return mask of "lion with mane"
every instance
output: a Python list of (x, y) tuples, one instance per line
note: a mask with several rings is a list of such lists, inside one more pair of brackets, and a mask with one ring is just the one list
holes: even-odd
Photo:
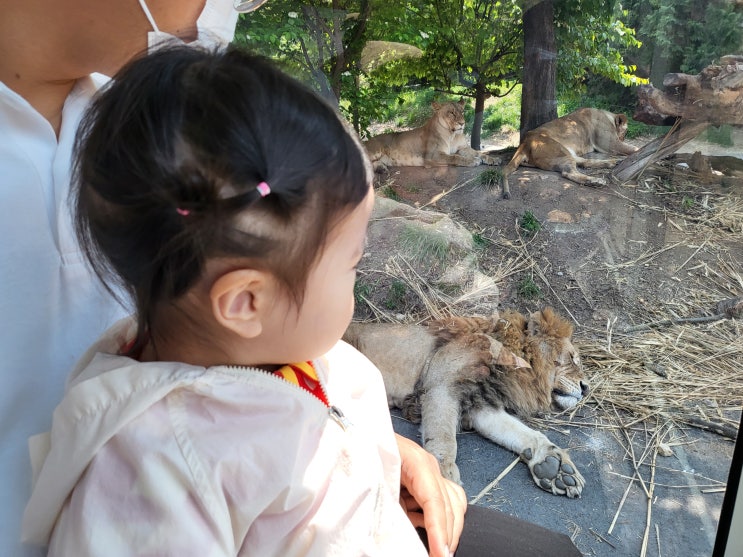
[(518, 454), (528, 466), (536, 484), (544, 490), (571, 498), (580, 497), (585, 481), (565, 450), (556, 446), (543, 434), (528, 427), (518, 418), (574, 407), (588, 392), (578, 352), (571, 342), (572, 326), (548, 307), (526, 317), (514, 310), (490, 317), (453, 317), (441, 320), (432, 320), (423, 325), (376, 323), (351, 323), (343, 338), (369, 358), (382, 372), (390, 406), (402, 409), (405, 417), (420, 424), (423, 446), (438, 458), (443, 476), (460, 483), (460, 473), (455, 462), (457, 453), (456, 434), (459, 428), (475, 430), (488, 439)]
[(455, 102), (432, 103), (434, 114), (423, 126), (410, 130), (380, 134), (363, 142), (375, 171), (385, 170), (389, 167), (404, 166), (477, 166), (484, 163), (491, 165), (500, 164), (500, 159), (475, 150), (470, 147), (463, 132), (465, 124), (464, 111), (465, 101)]

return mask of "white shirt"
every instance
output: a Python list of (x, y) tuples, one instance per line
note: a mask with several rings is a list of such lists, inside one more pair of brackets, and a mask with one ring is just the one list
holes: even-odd
[(50, 124), (19, 95), (0, 82), (0, 354), (2, 361), (0, 373), (0, 472), (3, 487), (0, 502), (0, 556), (40, 555), (39, 551), (20, 545), (20, 525), (24, 507), (32, 490), (27, 438), (49, 429), (53, 410), (62, 398), (65, 379), (77, 360), (100, 333), (125, 314), (87, 268), (75, 241), (68, 204), (71, 156), (74, 137), (82, 112), (93, 94), (104, 81), (103, 76), (91, 76), (78, 82), (64, 104), (59, 141)]

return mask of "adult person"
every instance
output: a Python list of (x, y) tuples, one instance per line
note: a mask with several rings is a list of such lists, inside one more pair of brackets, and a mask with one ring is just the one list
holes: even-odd
[[(27, 439), (49, 429), (51, 412), (62, 397), (66, 375), (87, 346), (114, 321), (126, 313), (97, 282), (84, 263), (73, 235), (68, 199), (72, 144), (81, 114), (98, 88), (134, 55), (156, 45), (167, 33), (188, 41), (232, 36), (236, 19), (235, 7), (255, 7), (262, 2), (234, 2), (230, 0), (129, 0), (125, 1), (85, 0), (0, 0), (0, 187), (2, 251), (0, 255), (0, 353), (3, 358), (0, 397), (0, 471), (3, 476), (3, 497), (0, 506), (0, 555), (28, 556), (42, 553), (20, 544), (20, 521), (31, 486)], [(435, 460), (414, 444), (400, 438), (403, 486), (412, 496), (407, 507), (417, 526), (425, 525), (439, 546), (459, 536), (464, 508), (458, 498), (449, 498), (450, 487), (435, 469)]]

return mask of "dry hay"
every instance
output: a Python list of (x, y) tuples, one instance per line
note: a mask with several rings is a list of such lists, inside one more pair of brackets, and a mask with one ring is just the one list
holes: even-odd
[(740, 417), (739, 412), (743, 403), (743, 374), (740, 367), (743, 362), (743, 347), (742, 324), (735, 320), (721, 319), (705, 326), (693, 325), (673, 325), (614, 340), (581, 340), (579, 344), (584, 364), (591, 380), (592, 390), (591, 403), (596, 405), (609, 420), (620, 411), (631, 414), (631, 418), (624, 417), (620, 425), (627, 427), (652, 418), (653, 423), (671, 421), (710, 430), (730, 438), (735, 438)]
[[(743, 227), (743, 199), (694, 182), (674, 169), (667, 176), (650, 176), (634, 187), (652, 190), (659, 205), (642, 204), (626, 195), (626, 187), (614, 193), (643, 209), (661, 212), (684, 240), (664, 246), (634, 259), (607, 266), (604, 272), (621, 271), (630, 267), (651, 265), (666, 252), (681, 246), (694, 249), (669, 278), (678, 285), (671, 297), (637, 301), (636, 307), (625, 307), (636, 326), (615, 330), (613, 321), (602, 331), (585, 326), (574, 317), (569, 306), (549, 283), (549, 275), (531, 253), (531, 238), (516, 233), (516, 240), (507, 239), (502, 231), (479, 230), (476, 234), (496, 249), (500, 256), (498, 265), (484, 270), (499, 287), (518, 275), (528, 273), (540, 280), (556, 301), (555, 307), (576, 323), (576, 338), (592, 387), (591, 396), (569, 414), (536, 420), (541, 428), (554, 428), (565, 424), (630, 430), (642, 423), (648, 430), (648, 442), (658, 442), (659, 430), (673, 426), (702, 428), (731, 438), (736, 438), (743, 398), (743, 323), (738, 315), (727, 315), (718, 305), (723, 301), (743, 296), (743, 276), (737, 254), (731, 254), (727, 246), (739, 242)], [(443, 291), (415, 269), (400, 252), (389, 259), (383, 269), (371, 269), (366, 272), (382, 274), (403, 282), (419, 301), (414, 313), (394, 315), (367, 300), (377, 321), (419, 322), (451, 315), (473, 314), (486, 315), (492, 313), (493, 301), (489, 295), (479, 299), (477, 287), (460, 296)], [(588, 406), (595, 419), (593, 424), (572, 422), (576, 413), (584, 413)], [(693, 207), (680, 210), (685, 197), (695, 199)], [(470, 182), (464, 182), (441, 194), (446, 195)]]
[[(486, 270), (497, 286), (524, 272), (529, 272), (543, 283), (557, 301), (556, 309), (571, 317), (576, 324), (576, 338), (592, 387), (591, 396), (569, 414), (535, 419), (539, 426), (547, 429), (566, 424), (629, 429), (644, 421), (650, 432), (648, 440), (654, 442), (655, 429), (669, 425), (698, 427), (735, 439), (743, 400), (743, 322), (738, 315), (726, 315), (721, 302), (743, 295), (743, 277), (739, 265), (723, 246), (725, 242), (738, 241), (734, 228), (722, 223), (743, 222), (743, 205), (739, 198), (720, 195), (707, 207), (705, 219), (696, 219), (683, 230), (699, 246), (676, 271), (691, 270), (702, 264), (705, 270), (700, 276), (681, 279), (673, 299), (644, 301), (633, 311), (637, 326), (614, 331), (614, 322), (609, 322), (604, 332), (581, 325), (573, 316), (568, 304), (564, 303), (531, 253), (530, 240), (522, 236), (510, 241), (500, 232), (479, 231), (482, 238), (497, 248), (502, 257), (497, 268)], [(414, 314), (396, 315), (365, 300), (374, 314), (374, 321), (417, 322), (454, 315), (472, 314), (487, 315), (492, 311), (493, 301), (486, 290), (480, 299), (477, 287), (460, 296), (448, 294), (420, 274), (401, 252), (390, 258), (383, 269), (367, 270), (402, 281), (420, 302)], [(656, 257), (678, 245), (669, 245), (613, 267), (621, 268), (651, 264)], [(573, 417), (587, 406), (593, 407), (594, 423), (572, 423)], [(698, 263), (696, 257), (702, 250), (716, 255), (713, 262)]]

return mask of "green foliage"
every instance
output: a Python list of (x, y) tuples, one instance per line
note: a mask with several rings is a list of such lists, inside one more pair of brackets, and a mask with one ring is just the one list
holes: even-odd
[(663, 73), (679, 71), (694, 74), (713, 62), (722, 55), (739, 52), (741, 44), (741, 27), (743, 23), (743, 13), (736, 9), (736, 3), (726, 0), (709, 0), (703, 3), (696, 0), (629, 0), (628, 5), (633, 15), (640, 39), (648, 44), (640, 60), (649, 65), (656, 60), (661, 60), (663, 64)]
[(529, 276), (520, 280), (517, 286), (517, 292), (520, 297), (526, 300), (535, 300), (541, 298), (542, 292), (538, 285), (534, 282), (533, 278)]
[(388, 184), (383, 186), (379, 190), (379, 192), (382, 196), (399, 202), (401, 199), (399, 195), (395, 189), (390, 185)]
[(690, 197), (686, 196), (683, 196), (681, 203), (681, 205), (682, 209), (687, 210), (687, 211), (693, 208), (695, 203), (694, 199)]
[(472, 233), (472, 238), (475, 249), (480, 250), (484, 249), (491, 242), (484, 236), (478, 232)]
[(331, 18), (332, 12), (319, 5), (320, 12), (313, 12), (312, 5), (300, 6), (291, 0), (275, 0), (267, 3), (259, 10), (239, 16), (234, 42), (246, 46), (252, 50), (278, 61), (284, 70), (298, 78), (322, 93), (327, 94), (331, 89), (328, 77), (330, 71), (329, 60), (334, 54), (334, 47), (329, 43), (330, 35), (313, 32), (316, 24), (312, 19), (313, 13)]
[[(314, 88), (329, 100), (339, 104), (340, 109), (359, 132), (365, 129), (371, 119), (375, 117), (378, 98), (369, 95), (370, 91), (360, 86), (361, 70), (360, 60), (363, 47), (366, 42), (371, 8), (370, 0), (336, 0), (330, 5), (322, 0), (306, 0), (300, 4), (292, 0), (273, 0), (258, 10), (240, 16), (235, 37), (236, 42), (277, 60), (286, 70)], [(384, 11), (385, 4), (379, 4), (380, 10)], [(400, 9), (395, 5), (387, 10)]]
[(407, 288), (405, 283), (397, 279), (396, 279), (390, 284), (384, 304), (387, 309), (392, 311), (404, 308), (404, 305)]
[(357, 280), (354, 285), (354, 299), (356, 304), (359, 305), (363, 303), (367, 299), (368, 299), (371, 293), (371, 287), (367, 284), (359, 280)]
[(406, 128), (417, 127), (424, 124), (432, 115), (431, 103), (436, 100), (441, 101), (448, 99), (440, 98), (440, 94), (431, 88), (411, 87), (399, 88), (391, 94), (392, 101), (380, 107), (378, 114), (378, 122), (394, 122), (395, 126)]
[(486, 106), (484, 111), (482, 128), (483, 134), (490, 134), (498, 132), (506, 132), (519, 130), (520, 124), (521, 100), (521, 85), (517, 84), (507, 96), (497, 98)]
[(558, 62), (558, 90), (582, 89), (586, 78), (590, 75), (598, 75), (625, 86), (638, 85), (648, 81), (635, 75), (636, 65), (623, 63), (623, 52), (635, 50), (641, 46), (641, 42), (635, 37), (635, 31), (620, 20), (629, 16), (627, 11), (616, 11), (611, 7), (615, 2), (587, 2), (562, 0), (555, 3), (556, 36), (559, 45)]
[[(419, 126), (430, 114), (430, 96), (419, 107), (406, 104), (406, 90), (411, 83), (426, 84), (432, 96), (434, 88), (456, 96), (503, 97), (520, 81), (523, 61), (522, 0), (412, 0), (402, 3), (373, 0), (336, 0), (331, 4), (323, 0), (272, 0), (255, 12), (241, 15), (235, 41), (277, 60), (285, 70), (311, 85), (327, 98), (334, 101), (359, 133), (363, 134), (372, 121), (395, 121), (401, 127)], [(561, 76), (566, 80), (562, 88), (568, 90), (590, 70), (625, 83), (632, 82), (631, 67), (622, 65), (616, 45), (635, 45), (632, 30), (625, 27), (613, 12), (602, 9), (605, 3), (598, 0), (555, 0)], [(424, 50), (423, 58), (394, 60), (367, 72), (361, 65), (361, 53), (367, 40), (399, 41)], [(499, 110), (488, 109), (484, 116), (483, 127), (487, 134), (507, 127), (518, 129), (520, 107), (513, 103), (500, 105)], [(473, 107), (468, 107), (467, 116), (471, 127)]]
[(732, 126), (728, 125), (722, 125), (718, 127), (710, 126), (706, 132), (706, 137), (707, 141), (721, 146), (732, 147), (734, 143), (732, 136)]
[(418, 76), (424, 76), (432, 83), (447, 91), (475, 96), (476, 87), (484, 87), (488, 93), (496, 95), (505, 93), (503, 86), (507, 79), (517, 79), (522, 52), (521, 8), (519, 0), (502, 0), (495, 3), (475, 0), (415, 0), (410, 2), (412, 15), (411, 23), (415, 24), (425, 38), (425, 53), (421, 59), (410, 64), (416, 67)]
[(527, 210), (522, 214), (519, 225), (521, 229), (528, 233), (533, 234), (537, 232), (541, 229), (541, 224), (531, 211)]

